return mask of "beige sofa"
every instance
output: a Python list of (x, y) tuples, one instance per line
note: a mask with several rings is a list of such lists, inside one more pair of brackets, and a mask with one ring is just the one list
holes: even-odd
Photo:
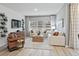
[(51, 35), (49, 38), (49, 44), (52, 45), (65, 46), (65, 36), (61, 35), (55, 36)]

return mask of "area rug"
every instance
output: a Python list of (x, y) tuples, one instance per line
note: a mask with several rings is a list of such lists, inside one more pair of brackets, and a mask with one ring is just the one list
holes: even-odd
[(44, 42), (32, 42), (32, 38), (27, 38), (25, 41), (25, 46), (23, 47), (28, 48), (41, 49), (51, 49), (51, 47), (48, 42), (48, 39), (44, 39)]

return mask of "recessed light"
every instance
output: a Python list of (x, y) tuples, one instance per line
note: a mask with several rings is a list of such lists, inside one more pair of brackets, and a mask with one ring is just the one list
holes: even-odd
[(38, 11), (37, 7), (36, 9), (35, 7), (34, 11)]

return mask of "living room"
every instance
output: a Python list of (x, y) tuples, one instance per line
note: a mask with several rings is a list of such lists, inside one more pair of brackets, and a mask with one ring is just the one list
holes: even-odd
[[(70, 52), (74, 49), (70, 49), (72, 48), (77, 48), (79, 47), (76, 47), (78, 42), (76, 44), (75, 41), (71, 40), (69, 40), (71, 34), (72, 38), (74, 34), (72, 36), (71, 33), (73, 32), (68, 32), (71, 30), (69, 26), (70, 26), (69, 19), (69, 12), (72, 8), (70, 10), (70, 6), (71, 8), (73, 4), (70, 5), (69, 3), (18, 3), (20, 4), (16, 3), (0, 3), (0, 19), (1, 17), (0, 23), (1, 21), (0, 27), (1, 25), (0, 30), (0, 37), (1, 35), (0, 40), (1, 38), (0, 43), (0, 48), (1, 52), (0, 55), (15, 55), (19, 56), (19, 55), (23, 56), (30, 55), (42, 55), (42, 53), (39, 53), (40, 51), (44, 53), (44, 55), (50, 55), (48, 56), (53, 55), (75, 55), (74, 54)], [(68, 52), (72, 54), (68, 54), (66, 50), (66, 49), (70, 51)], [(37, 52), (37, 54), (33, 54), (35, 53), (36, 50)], [(56, 53), (55, 54), (51, 52), (52, 51)], [(64, 54), (63, 50), (66, 51)], [(56, 52), (55, 48), (56, 49), (58, 49)], [(58, 50), (59, 51), (58, 54), (57, 53)], [(62, 53), (59, 52), (62, 51)], [(29, 51), (28, 53), (26, 52)], [(77, 55), (79, 55), (78, 53)], [(72, 43), (73, 42), (75, 43)], [(54, 48), (54, 51), (53, 50)]]

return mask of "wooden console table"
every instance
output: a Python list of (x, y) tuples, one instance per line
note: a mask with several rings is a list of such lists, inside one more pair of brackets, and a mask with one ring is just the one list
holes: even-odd
[(32, 42), (43, 42), (43, 36), (33, 36), (32, 38)]

